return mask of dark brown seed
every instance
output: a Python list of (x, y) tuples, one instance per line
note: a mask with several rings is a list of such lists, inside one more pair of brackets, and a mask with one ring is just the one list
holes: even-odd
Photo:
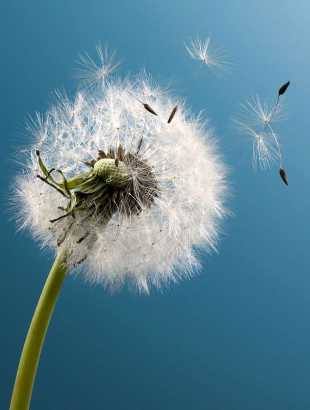
[(141, 136), (137, 145), (136, 153), (139, 153), (141, 147), (143, 142), (143, 136)]
[(289, 185), (287, 178), (286, 173), (281, 167), (279, 171), (279, 172), (282, 179), (286, 185)]
[(100, 150), (98, 150), (98, 152), (100, 159), (103, 159), (107, 157), (104, 151)]
[(95, 159), (91, 159), (89, 162), (91, 167), (93, 168), (95, 164), (97, 161)]
[(177, 105), (172, 111), (167, 122), (168, 123), (170, 123), (172, 120), (174, 116), (177, 111)]
[(39, 156), (40, 155), (40, 151), (39, 150), (35, 150), (36, 155)]
[(107, 154), (107, 158), (111, 159), (115, 159), (115, 152), (113, 148), (110, 148)]
[(120, 191), (116, 190), (115, 190), (112, 196), (112, 202), (115, 202), (116, 198), (117, 200), (118, 192)]
[(116, 167), (118, 167), (119, 163), (119, 159), (117, 158), (116, 157), (115, 162)]
[(124, 151), (121, 145), (119, 145), (117, 149), (116, 155), (118, 159), (120, 159), (122, 162), (123, 158), (123, 153)]
[(280, 95), (284, 94), (286, 90), (290, 84), (290, 81), (289, 81), (286, 83), (279, 89), (278, 94)]
[(90, 164), (92, 163), (86, 162), (84, 162), (82, 163), (90, 167), (94, 167)]
[(147, 104), (143, 104), (145, 109), (149, 112), (156, 116), (157, 116), (157, 113)]

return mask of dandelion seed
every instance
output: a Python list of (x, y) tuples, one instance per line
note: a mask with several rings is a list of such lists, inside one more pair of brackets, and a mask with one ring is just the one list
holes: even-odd
[(177, 111), (177, 106), (175, 106), (171, 113), (167, 122), (168, 123), (170, 123), (172, 120)]
[[(88, 87), (92, 88), (98, 84), (104, 87), (107, 80), (118, 86), (136, 100), (140, 102), (148, 112), (156, 116), (156, 113), (149, 104), (143, 102), (135, 95), (133, 90), (129, 90), (130, 86), (122, 84), (109, 75), (119, 66), (120, 62), (114, 62), (115, 58), (115, 51), (110, 54), (108, 52), (108, 47), (106, 46), (104, 54), (100, 42), (96, 47), (100, 59), (100, 63), (98, 66), (87, 53), (81, 54), (80, 53), (78, 62), (82, 67), (76, 71), (76, 76), (79, 80), (81, 87)], [(142, 82), (145, 88), (147, 81)], [(143, 79), (143, 73), (139, 78)], [(96, 114), (93, 119), (97, 120)], [(100, 111), (101, 107), (97, 110)]]
[(100, 63), (98, 64), (92, 59), (88, 53), (84, 52), (79, 54), (79, 58), (76, 62), (81, 66), (75, 70), (75, 76), (78, 80), (81, 87), (92, 87), (100, 83), (104, 84), (108, 76), (115, 71), (120, 64), (120, 61), (115, 61), (116, 50), (109, 52), (107, 44), (103, 51), (102, 47), (100, 43), (95, 46), (99, 57)]
[(226, 59), (226, 53), (222, 46), (217, 49), (211, 41), (211, 37), (208, 37), (206, 41), (204, 42), (201, 41), (198, 35), (195, 41), (190, 39), (190, 46), (185, 45), (185, 46), (191, 57), (195, 60), (202, 60), (201, 64), (185, 91), (182, 95), (177, 104), (172, 111), (168, 119), (167, 123), (171, 123), (173, 118), (176, 113), (178, 106), (181, 102), (199, 73), (205, 63), (213, 72), (214, 72), (218, 75), (221, 73), (229, 73), (232, 69), (232, 64), (225, 61)]
[(149, 104), (158, 98), (171, 97), (171, 94), (175, 85), (175, 81), (172, 79), (168, 79), (162, 76), (158, 75), (154, 77), (146, 72), (143, 68), (140, 73), (136, 76), (133, 83), (134, 87), (134, 92), (138, 94), (141, 93)]
[(152, 114), (156, 116), (157, 116), (157, 114), (148, 104), (144, 103), (143, 105), (146, 110)]
[(280, 122), (285, 120), (289, 118), (288, 106), (285, 100), (281, 99), (278, 104), (275, 111), (274, 109), (277, 103), (277, 99), (269, 97), (265, 99), (263, 103), (261, 102), (260, 97), (257, 95), (252, 97), (249, 99), (245, 99), (245, 103), (239, 103), (238, 108), (238, 119), (243, 122), (247, 125), (251, 127), (265, 127), (267, 122)]
[(286, 90), (290, 82), (282, 86), (279, 90), (277, 99), (266, 99), (262, 105), (258, 96), (246, 100), (245, 104), (239, 104), (238, 113), (232, 120), (236, 131), (240, 134), (247, 136), (251, 140), (253, 145), (252, 150), (253, 152), (252, 161), (254, 169), (257, 169), (258, 163), (262, 169), (266, 169), (274, 162), (279, 161), (280, 174), (285, 183), (288, 185), (285, 173), (282, 168), (282, 156), (278, 137), (271, 126), (271, 122), (276, 122), (284, 120), (288, 118), (287, 107), (284, 100), (279, 98)]
[(218, 47), (211, 41), (211, 37), (208, 37), (206, 41), (202, 42), (197, 34), (196, 40), (190, 39), (190, 46), (185, 45), (187, 50), (192, 58), (195, 60), (200, 60), (205, 63), (208, 67), (218, 75), (221, 73), (230, 73), (233, 68), (233, 64), (226, 61), (227, 59), (227, 54), (223, 46)]
[(237, 119), (233, 119), (234, 125), (234, 129), (240, 134), (245, 136), (252, 144), (252, 164), (255, 171), (259, 167), (263, 170), (270, 168), (272, 164), (277, 162), (279, 155), (274, 139), (273, 135), (270, 133), (265, 133), (257, 132), (250, 127), (243, 123)]

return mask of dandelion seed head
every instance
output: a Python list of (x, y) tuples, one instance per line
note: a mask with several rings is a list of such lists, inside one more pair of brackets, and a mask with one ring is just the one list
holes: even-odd
[[(107, 81), (96, 85), (93, 81), (91, 93), (87, 85), (79, 91), (73, 100), (69, 100), (64, 92), (57, 92), (46, 113), (29, 120), (27, 126), (33, 142), (30, 149), (25, 150), (22, 162), (26, 164), (22, 174), (16, 178), (15, 191), (16, 215), (20, 229), (28, 229), (41, 246), (56, 250), (65, 249), (72, 272), (79, 273), (92, 283), (99, 283), (114, 291), (126, 284), (132, 289), (148, 293), (151, 286), (161, 288), (193, 275), (201, 267), (197, 253), (200, 248), (208, 252), (216, 251), (223, 219), (228, 215), (226, 203), (229, 192), (227, 177), (228, 170), (217, 150), (216, 143), (206, 122), (190, 113), (183, 103), (179, 107), (178, 114), (171, 125), (165, 121), (176, 102), (157, 87), (152, 100), (152, 108), (156, 111), (157, 117), (145, 110), (142, 104), (126, 91), (133, 92), (140, 101), (146, 101), (154, 82), (143, 73), (132, 81), (128, 78), (118, 80), (118, 84)], [(79, 178), (85, 178), (76, 189), (70, 188), (69, 194), (75, 194), (70, 200), (42, 180), (44, 176), (38, 165), (38, 155), (48, 170), (59, 169), (70, 185)], [(73, 197), (76, 202), (73, 212), (65, 216), (69, 205)], [(53, 171), (54, 181), (60, 184), (63, 180), (61, 174)], [(42, 178), (36, 177), (41, 172)]]

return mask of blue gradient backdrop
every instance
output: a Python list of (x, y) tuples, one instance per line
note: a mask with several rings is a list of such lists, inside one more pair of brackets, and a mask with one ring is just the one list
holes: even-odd
[[(137, 73), (142, 66), (151, 73), (177, 77), (177, 92), (184, 90), (198, 64), (189, 57), (183, 45), (189, 36), (212, 34), (218, 44), (225, 44), (237, 66), (235, 72), (225, 80), (219, 80), (210, 70), (204, 69), (188, 94), (188, 101), (196, 112), (204, 108), (220, 140), (221, 149), (233, 171), (230, 179), (236, 195), (229, 205), (236, 216), (227, 222), (219, 254), (203, 258), (203, 273), (162, 293), (153, 291), (151, 296), (132, 296), (125, 291), (112, 297), (100, 287), (92, 287), (70, 276), (66, 279), (51, 321), (38, 369), (31, 406), (32, 410), (70, 409), (115, 410), (203, 410), (305, 410), (310, 408), (310, 292), (309, 257), (309, 127), (310, 1), (276, 0), (271, 1), (221, 0), (125, 1), (17, 0), (0, 2), (1, 72), (1, 198), (4, 211), (10, 195), (10, 180), (20, 167), (9, 160), (21, 141), (25, 115), (45, 111), (49, 93), (63, 86), (71, 96), (75, 91), (75, 84), (71, 77), (77, 55), (82, 48), (95, 55), (95, 44), (100, 40), (118, 48), (118, 55), (124, 58), (123, 72)], [(0, 341), (0, 409), (8, 409), (19, 358), (32, 315), (52, 262), (50, 255), (43, 254), (28, 235), (17, 233), (8, 213), (1, 212)], [(287, 92), (293, 114), (290, 120), (275, 125), (283, 144), (284, 165), (290, 184), (287, 188), (279, 177), (277, 166), (268, 171), (254, 173), (250, 155), (243, 159), (247, 148), (229, 129), (229, 121), (238, 101), (257, 93), (263, 98), (274, 92), (289, 79), (292, 83)]]

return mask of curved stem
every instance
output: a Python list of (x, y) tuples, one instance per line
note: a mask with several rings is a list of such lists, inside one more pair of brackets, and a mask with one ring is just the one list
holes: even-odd
[(28, 410), (29, 408), (34, 381), (42, 347), (51, 316), (62, 285), (67, 272), (68, 268), (64, 263), (66, 252), (60, 252), (57, 257), (53, 265), (43, 290), (33, 317), (24, 346), (20, 360), (11, 401), (10, 410)]

